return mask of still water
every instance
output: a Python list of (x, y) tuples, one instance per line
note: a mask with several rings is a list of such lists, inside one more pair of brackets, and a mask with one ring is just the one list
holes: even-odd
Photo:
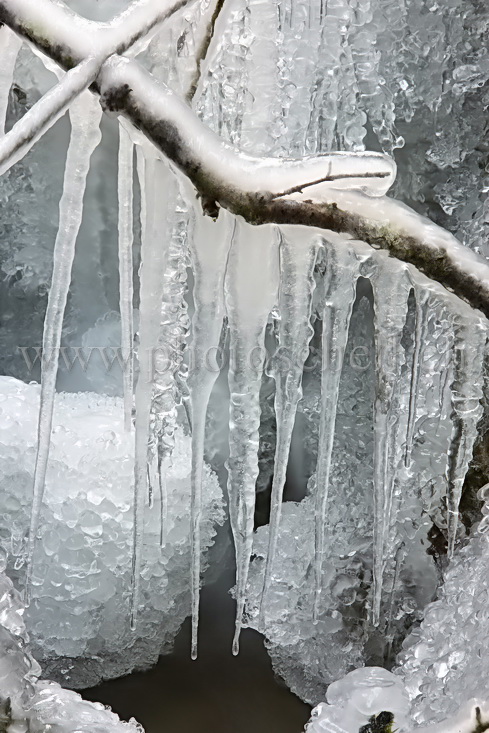
[(109, 705), (123, 720), (134, 716), (144, 727), (147, 733), (301, 733), (310, 715), (310, 707), (300, 700), (275, 678), (262, 637), (252, 630), (244, 630), (241, 637), (241, 650), (238, 657), (231, 656), (231, 644), (234, 622), (234, 602), (227, 591), (233, 584), (233, 573), (225, 572), (217, 582), (202, 589), (199, 655), (198, 661), (190, 661), (190, 624), (188, 618), (177, 637), (173, 654), (161, 657), (156, 667), (147, 672), (135, 673), (123, 678), (107, 682), (83, 692), (83, 697)]

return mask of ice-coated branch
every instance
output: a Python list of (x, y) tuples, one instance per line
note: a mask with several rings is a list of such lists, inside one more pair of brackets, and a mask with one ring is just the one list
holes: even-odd
[(120, 14), (107, 23), (91, 21), (79, 15), (59, 0), (5, 0), (0, 7), (0, 25), (5, 24), (18, 34), (31, 42), (66, 70), (74, 67), (89, 57), (107, 57), (114, 53), (121, 54), (130, 49), (133, 56), (140, 50), (139, 42), (146, 43), (150, 34), (157, 32), (159, 25), (179, 10), (192, 4), (196, 0), (135, 0)]
[[(31, 148), (64, 113), (70, 104), (95, 81), (105, 60), (113, 54), (130, 51), (132, 57), (139, 52), (142, 44), (147, 44), (164, 20), (196, 0), (168, 0), (162, 7), (153, 0), (136, 0), (110, 23), (95, 23), (82, 18), (60, 3), (52, 3), (54, 9), (52, 17), (56, 25), (55, 33), (62, 37), (65, 29), (76, 23), (77, 27), (76, 42), (71, 59), (65, 53), (65, 63), (55, 59), (68, 70), (66, 75), (29, 110), (0, 141), (0, 176), (26, 154)], [(33, 8), (31, 26), (39, 28), (38, 3), (32, 5), (29, 0), (22, 7), (29, 13)], [(83, 57), (83, 48), (90, 55)], [(74, 53), (80, 54), (82, 60), (78, 60)], [(23, 27), (28, 31), (28, 23)]]
[(402, 204), (384, 196), (395, 178), (395, 166), (387, 156), (374, 153), (338, 153), (295, 160), (256, 158), (238, 152), (203, 125), (189, 107), (171, 91), (129, 60), (111, 56), (102, 70), (102, 97), (108, 108), (128, 116), (152, 141), (192, 181), (209, 213), (217, 215), (219, 205), (255, 224), (271, 223), (308, 225), (344, 234), (378, 248), (387, 249), (394, 257), (414, 265), (430, 278), (440, 283), (489, 317), (489, 264), (455, 239), (451, 234)]
[[(223, 141), (203, 124), (186, 103), (132, 60), (112, 55), (103, 64), (92, 90), (100, 92), (105, 109), (125, 116), (151, 140), (190, 180), (196, 188), (206, 212), (216, 217), (222, 207), (254, 224), (270, 223), (307, 225), (336, 232), (389, 251), (392, 256), (412, 264), (430, 278), (440, 283), (489, 317), (489, 264), (459, 243), (453, 236), (399, 203), (385, 196), (395, 177), (395, 164), (386, 156), (375, 153), (335, 153), (295, 160), (257, 158), (243, 154)], [(0, 20), (37, 46), (65, 68), (70, 68), (100, 50), (100, 36), (90, 31), (93, 25), (113, 43), (118, 40), (117, 52), (121, 53), (138, 37), (129, 17), (137, 18), (141, 28), (140, 35), (148, 32), (147, 12), (154, 6), (149, 0), (134, 3), (119, 20), (106, 25), (105, 30), (77, 16), (63, 5), (52, 0), (0, 0)], [(165, 4), (166, 16), (186, 2), (174, 0)], [(157, 17), (162, 20), (164, 10)]]
[(64, 113), (74, 99), (87, 89), (97, 76), (101, 65), (100, 61), (94, 58), (89, 58), (67, 72), (61, 80), (51, 89), (32, 107), (25, 114), (6, 135), (0, 137), (0, 176), (4, 173), (27, 153), (30, 149)]

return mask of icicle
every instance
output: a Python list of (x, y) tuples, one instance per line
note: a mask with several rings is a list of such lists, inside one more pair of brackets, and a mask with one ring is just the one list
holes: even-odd
[(53, 253), (53, 271), (44, 324), (40, 407), (38, 429), (38, 441), (34, 477), (33, 497), (27, 557), (26, 594), (28, 598), (37, 533), (42, 504), (50, 443), (57, 371), (64, 313), (69, 288), (76, 241), (82, 218), (84, 196), (91, 155), (101, 139), (99, 127), (102, 111), (98, 101), (91, 94), (86, 93), (76, 101), (70, 111), (72, 128), (66, 163), (62, 198), (60, 202), (59, 226)]
[(344, 32), (352, 11), (343, 0), (338, 0), (331, 9), (328, 2), (327, 14), (323, 21), (320, 54), (322, 68), (329, 68), (330, 73), (320, 75), (318, 82), (318, 90), (315, 107), (317, 108), (318, 120), (318, 130), (320, 138), (319, 150), (330, 150), (334, 148), (337, 124), (339, 97), (339, 84), (342, 67), (343, 55), (342, 45), (344, 41)]
[(5, 125), (10, 89), (13, 82), (13, 77), (16, 60), (22, 44), (22, 40), (6, 26), (2, 26), (0, 30), (1, 68), (0, 69), (0, 137), (5, 133)]
[(448, 454), (447, 469), (448, 552), (449, 558), (453, 555), (457, 534), (459, 518), (459, 507), (463, 485), (477, 435), (477, 426), (482, 414), (482, 394), (484, 353), (487, 335), (487, 331), (477, 313), (472, 312), (463, 314), (457, 313), (453, 315), (454, 327), (454, 378), (451, 388), (452, 418), (453, 423), (450, 449)]
[[(241, 130), (239, 145), (242, 150), (252, 150), (254, 154), (270, 154), (276, 144), (276, 131), (284, 113), (277, 94), (280, 78), (277, 40), (278, 32), (278, 22), (277, 3), (269, 0), (251, 0), (247, 5), (245, 19), (245, 37), (253, 39), (246, 51), (246, 75), (247, 73), (245, 104), (240, 122)], [(301, 53), (293, 57), (297, 60), (301, 58)], [(290, 155), (291, 149), (285, 151)], [(267, 73), (262, 72), (266, 67)]]
[(374, 408), (374, 529), (373, 590), (372, 621), (375, 626), (379, 624), (387, 541), (390, 529), (396, 471), (401, 449), (404, 452), (405, 445), (399, 445), (398, 398), (404, 354), (401, 342), (408, 311), (408, 299), (411, 286), (407, 273), (407, 268), (394, 261), (385, 259), (378, 264), (372, 281), (375, 303), (376, 393)]
[(176, 184), (172, 190), (171, 209), (180, 214), (175, 225), (167, 233), (169, 244), (166, 265), (163, 278), (163, 296), (160, 312), (159, 336), (154, 361), (154, 375), (150, 451), (156, 455), (157, 465), (157, 477), (160, 493), (160, 516), (161, 522), (160, 543), (163, 547), (165, 543), (167, 504), (166, 483), (165, 476), (170, 467), (174, 444), (174, 435), (178, 417), (177, 405), (187, 402), (186, 368), (183, 363), (183, 357), (189, 326), (186, 301), (188, 254), (187, 248), (188, 212), (182, 204)]
[(429, 307), (429, 301), (430, 293), (426, 288), (418, 287), (415, 291), (416, 308), (415, 313), (415, 320), (414, 343), (410, 385), (409, 408), (406, 437), (405, 454), (405, 466), (409, 464), (413, 444), (417, 404), (419, 393), (423, 349), (427, 334)]
[(188, 209), (183, 203), (176, 182), (172, 188), (170, 210), (176, 213), (175, 221), (170, 221), (167, 233), (169, 245), (163, 279), (164, 283), (160, 317), (159, 333), (154, 362), (154, 384), (152, 414), (153, 421), (150, 441), (152, 450), (158, 454), (159, 471), (168, 470), (174, 445), (174, 435), (177, 419), (177, 406), (185, 400), (186, 376), (183, 355), (189, 328), (186, 299), (187, 285), (187, 268), (189, 264), (187, 241), (189, 228)]
[(142, 234), (140, 282), (139, 343), (138, 354), (139, 372), (135, 393), (135, 469), (132, 578), (131, 583), (131, 628), (135, 630), (138, 608), (141, 564), (143, 544), (144, 502), (148, 486), (150, 490), (149, 500), (152, 505), (152, 485), (148, 481), (148, 446), (150, 431), (150, 419), (153, 389), (153, 357), (158, 337), (163, 284), (163, 274), (166, 260), (167, 244), (165, 236), (167, 190), (171, 174), (167, 164), (158, 158), (156, 152), (150, 144), (137, 147), (137, 168), (141, 191), (141, 228)]
[(133, 324), (133, 260), (132, 256), (133, 238), (133, 156), (134, 148), (131, 138), (124, 128), (123, 123), (119, 122), (118, 193), (119, 269), (119, 295), (121, 326), (121, 344), (123, 371), (124, 417), (125, 430), (130, 431), (132, 424), (133, 382), (133, 343), (134, 339)]
[(163, 548), (166, 544), (166, 531), (167, 525), (168, 503), (168, 497), (166, 481), (166, 472), (164, 463), (159, 454), (158, 457), (158, 482), (160, 498), (160, 547)]
[(302, 378), (304, 366), (309, 352), (309, 343), (314, 332), (310, 322), (313, 292), (315, 285), (313, 273), (321, 241), (316, 238), (308, 237), (306, 232), (289, 227), (281, 227), (282, 235), (280, 245), (280, 282), (279, 305), (280, 317), (278, 327), (279, 353), (275, 356), (273, 374), (276, 382), (275, 411), (277, 426), (277, 436), (272, 487), (268, 550), (261, 604), (262, 618), (271, 581), (281, 516), (283, 494), (290, 448), (298, 404), (302, 396)]
[(313, 615), (314, 622), (318, 620), (322, 586), (322, 575), (324, 555), (324, 538), (331, 466), (339, 390), (341, 375), (348, 336), (349, 325), (356, 294), (356, 282), (359, 275), (360, 263), (344, 243), (328, 246), (325, 281), (325, 297), (323, 313), (321, 386), (321, 406), (318, 454), (316, 474), (315, 523), (315, 593)]
[(230, 338), (229, 386), (230, 392), (230, 423), (228, 477), (229, 510), (236, 551), (237, 579), (237, 605), (233, 654), (237, 654), (239, 650), (239, 638), (244, 610), (247, 579), (253, 539), (256, 480), (258, 476), (258, 451), (260, 416), (260, 389), (265, 361), (265, 332), (270, 313), (277, 302), (279, 264), (278, 253), (279, 231), (273, 226), (253, 227), (238, 219), (231, 248), (225, 285), (226, 301)]
[(224, 314), (223, 286), (230, 242), (230, 217), (222, 209), (216, 221), (201, 214), (197, 201), (194, 236), (192, 242), (192, 254), (194, 278), (194, 302), (195, 310), (192, 322), (192, 339), (189, 351), (189, 376), (188, 381), (192, 431), (191, 504), (191, 580), (192, 602), (192, 631), (191, 654), (193, 660), (197, 658), (200, 587), (200, 534), (202, 481), (204, 461), (205, 420), (210, 395), (219, 373), (218, 354)]

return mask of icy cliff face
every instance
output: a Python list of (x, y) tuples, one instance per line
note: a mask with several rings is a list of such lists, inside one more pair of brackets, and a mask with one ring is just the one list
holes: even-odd
[[(171, 468), (167, 472), (166, 542), (160, 548), (160, 520), (161, 496), (155, 495), (154, 508), (145, 512), (145, 532), (141, 576), (140, 618), (136, 634), (129, 629), (129, 589), (131, 572), (133, 463), (130, 434), (124, 432), (121, 400), (87, 393), (59, 395), (56, 401), (53, 434), (40, 527), (32, 573), (31, 603), (25, 614), (33, 651), (47, 676), (76, 687), (89, 687), (104, 679), (153, 665), (161, 651), (168, 651), (181, 624), (189, 612), (188, 566), (189, 562), (189, 438), (177, 432)], [(0, 379), (0, 403), (2, 420), (0, 465), (4, 478), (0, 506), (0, 538), (9, 574), (22, 587), (24, 580), (26, 553), (25, 535), (29, 520), (35, 452), (39, 387), (4, 377)], [(202, 547), (211, 546), (217, 526), (223, 519), (222, 496), (214, 476), (206, 468), (202, 529)]]

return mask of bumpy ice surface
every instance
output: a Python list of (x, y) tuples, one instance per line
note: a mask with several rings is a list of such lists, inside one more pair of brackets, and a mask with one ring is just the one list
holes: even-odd
[[(144, 668), (155, 662), (160, 652), (170, 649), (174, 637), (189, 610), (189, 439), (178, 430), (172, 464), (167, 476), (168, 507), (165, 546), (160, 548), (160, 497), (156, 486), (154, 506), (145, 510), (145, 530), (139, 619), (135, 633), (129, 627), (129, 598), (132, 541), (133, 435), (124, 433), (122, 400), (86, 393), (58, 395), (56, 400), (52, 446), (32, 582), (32, 599), (26, 614), (34, 655), (42, 663), (45, 674), (77, 687), (94, 685), (101, 679), (122, 675), (136, 668)], [(8, 569), (19, 588), (23, 586), (25, 538), (29, 520), (35, 452), (39, 386), (4, 377), (0, 379), (1, 438), (0, 469), (4, 481), (0, 499), (1, 545), (8, 558)], [(222, 496), (214, 475), (206, 468), (201, 545), (206, 548), (212, 544), (217, 524), (223, 520)]]
[(49, 730), (58, 733), (144, 733), (142, 728), (133, 718), (129, 723), (122, 722), (107, 708), (100, 704), (84, 701), (77, 693), (62, 688), (54, 682), (39, 681), (40, 667), (30, 653), (24, 619), (24, 608), (20, 595), (4, 572), (4, 567), (0, 573), (0, 684), (1, 688), (0, 711), (2, 727), (6, 725), (11, 733), (23, 733), (27, 730), (33, 733), (45, 733)]

